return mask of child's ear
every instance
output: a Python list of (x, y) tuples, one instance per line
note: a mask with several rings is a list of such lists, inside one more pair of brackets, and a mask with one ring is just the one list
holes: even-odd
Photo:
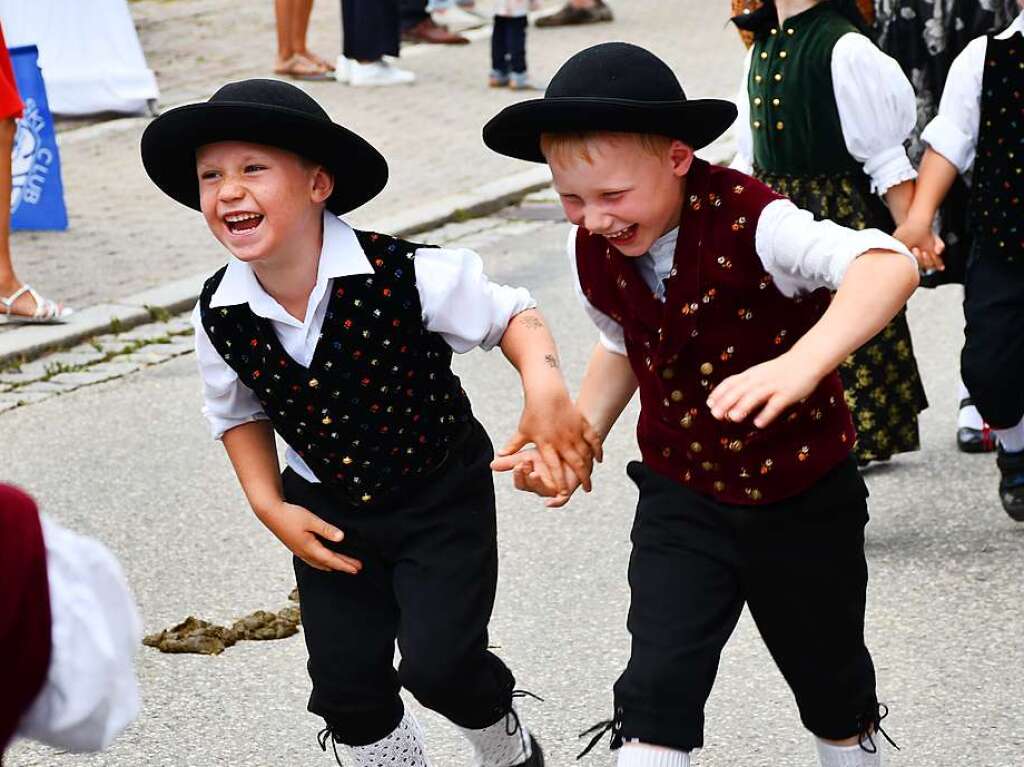
[(317, 203), (325, 202), (329, 198), (333, 192), (335, 183), (333, 175), (324, 167), (319, 166), (314, 170), (312, 190), (313, 201)]
[(694, 157), (693, 149), (688, 145), (675, 139), (670, 146), (669, 154), (674, 173), (677, 177), (681, 178), (687, 174), (692, 164)]

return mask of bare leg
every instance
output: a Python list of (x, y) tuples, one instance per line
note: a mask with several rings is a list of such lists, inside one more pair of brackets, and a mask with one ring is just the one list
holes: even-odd
[(313, 0), (294, 0), (292, 23), (291, 29), (292, 37), (292, 48), (295, 53), (316, 65), (322, 71), (330, 71), (334, 69), (333, 65), (325, 59), (310, 51), (307, 47), (307, 38), (313, 3)]
[(275, 12), (278, 48), (277, 55), (277, 65), (275, 69), (279, 70), (286, 66), (296, 52), (292, 42), (294, 38), (293, 29), (294, 12), (293, 8), (297, 3), (293, 0), (275, 0)]
[[(0, 296), (9, 296), (22, 286), (14, 273), (11, 257), (9, 238), (10, 230), (10, 201), (12, 189), (11, 160), (16, 124), (12, 117), (0, 121), (0, 209), (0, 270)], [(26, 297), (31, 311), (31, 298)], [(21, 299), (18, 303), (20, 309)]]

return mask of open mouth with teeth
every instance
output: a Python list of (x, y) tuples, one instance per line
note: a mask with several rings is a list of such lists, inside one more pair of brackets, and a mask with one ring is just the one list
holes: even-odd
[(263, 214), (253, 213), (235, 213), (226, 215), (223, 219), (230, 232), (234, 234), (244, 234), (250, 232), (258, 227), (264, 218)]
[(631, 241), (635, 236), (638, 230), (638, 224), (633, 224), (618, 231), (604, 235), (609, 241), (617, 245), (625, 244)]

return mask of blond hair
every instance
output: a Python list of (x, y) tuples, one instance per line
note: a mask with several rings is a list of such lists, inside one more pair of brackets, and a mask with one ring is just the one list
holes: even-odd
[(587, 131), (585, 132), (545, 133), (541, 135), (540, 142), (541, 150), (547, 160), (562, 164), (567, 162), (580, 160), (592, 165), (593, 157), (591, 150), (597, 141), (611, 139), (632, 143), (645, 153), (658, 157), (665, 156), (675, 139), (660, 134), (601, 131)]

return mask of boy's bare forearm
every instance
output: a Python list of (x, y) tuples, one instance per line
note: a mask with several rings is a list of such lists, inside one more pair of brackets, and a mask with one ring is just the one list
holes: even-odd
[(789, 353), (820, 378), (833, 371), (851, 353), (873, 337), (898, 313), (918, 285), (919, 277), (916, 267), (907, 257), (893, 251), (873, 250), (863, 254), (851, 264), (829, 308), (817, 323), (796, 343)]
[(911, 179), (895, 185), (885, 192), (885, 198), (895, 224), (899, 226), (907, 219), (915, 193), (915, 182)]
[(562, 374), (556, 344), (539, 310), (529, 309), (518, 314), (511, 320), (502, 338), (500, 346), (507, 359), (518, 370), (523, 381), (524, 391), (534, 386), (548, 386), (564, 387), (564, 378)]
[(925, 152), (920, 167), (914, 196), (908, 215), (918, 220), (931, 222), (954, 182), (959, 174), (958, 168), (942, 155), (929, 148)]
[(600, 437), (604, 440), (628, 403), (632, 398), (638, 386), (638, 382), (627, 357), (610, 351), (599, 342), (595, 347), (587, 366), (577, 402), (577, 407)]
[(229, 430), (223, 435), (222, 440), (243, 490), (254, 512), (263, 520), (264, 513), (283, 500), (283, 493), (280, 476), (280, 469), (273, 429), (269, 421), (261, 420), (247, 423)]

